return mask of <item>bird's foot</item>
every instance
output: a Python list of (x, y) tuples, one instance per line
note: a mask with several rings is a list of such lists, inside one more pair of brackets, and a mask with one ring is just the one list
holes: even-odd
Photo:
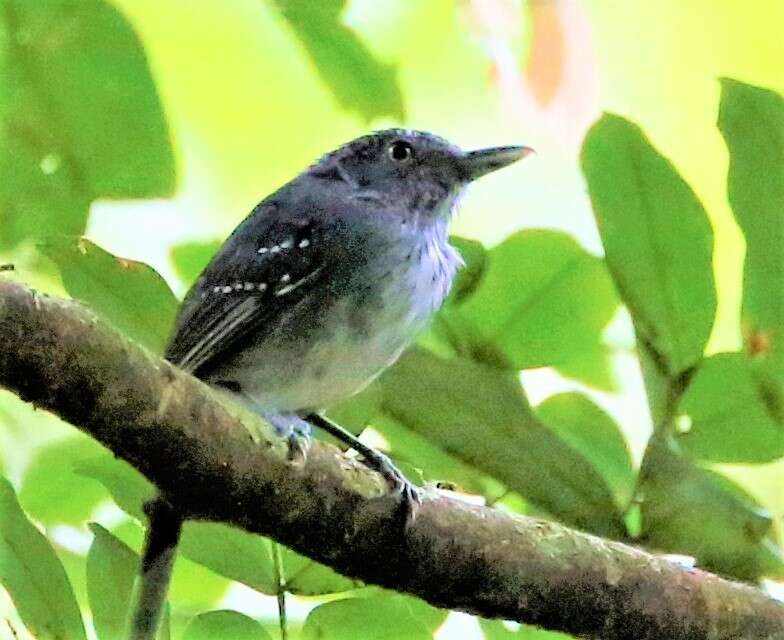
[(297, 415), (265, 412), (264, 417), (273, 427), (278, 435), (287, 442), (288, 448), (288, 457), (289, 461), (301, 463), (305, 461), (311, 442), (311, 428), (310, 424)]
[(422, 501), (422, 490), (408, 480), (387, 455), (374, 450), (361, 452), (366, 465), (378, 472), (387, 482), (390, 488), (390, 494), (401, 497), (401, 509), (404, 510), (406, 527), (412, 524), (417, 514)]

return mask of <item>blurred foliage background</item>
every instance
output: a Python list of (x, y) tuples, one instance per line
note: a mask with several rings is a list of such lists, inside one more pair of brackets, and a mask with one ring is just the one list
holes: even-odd
[[(168, 0), (0, 0), (0, 263), (13, 263), (16, 271), (4, 273), (49, 292), (73, 295), (148, 348), (160, 351), (180, 296), (221, 241), (259, 200), (334, 146), (372, 129), (398, 125), (434, 131), (467, 148), (509, 143), (528, 143), (539, 155), (474, 185), (452, 227), (468, 265), (450, 302), (431, 329), (387, 376), (333, 415), (394, 455), (414, 478), (449, 481), (471, 498), (696, 559), (697, 565), (762, 584), (782, 596), (781, 517), (784, 513), (784, 364), (779, 338), (784, 326), (784, 108), (775, 92), (784, 93), (783, 4), (777, 0), (618, 2), (591, 0)], [(74, 428), (0, 393), (0, 512), (0, 637), (119, 638), (141, 538), (140, 505), (151, 487)], [(186, 532), (170, 598), (167, 628), (175, 639), (279, 637), (278, 595), (285, 592), (290, 638), (557, 638), (556, 634), (441, 612), (409, 598), (359, 586), (272, 543), (216, 525), (192, 524)]]

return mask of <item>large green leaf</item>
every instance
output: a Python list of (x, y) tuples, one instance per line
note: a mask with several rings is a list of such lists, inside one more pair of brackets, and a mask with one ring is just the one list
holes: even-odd
[(738, 353), (726, 353), (712, 356), (701, 363), (696, 374), (681, 399), (677, 410), (680, 415), (677, 424), (682, 426), (677, 436), (680, 445), (691, 455), (715, 462), (767, 462), (784, 455), (784, 426), (771, 415), (767, 392), (755, 376), (754, 368), (746, 355)]
[(692, 366), (701, 358), (713, 324), (716, 305), (712, 266), (712, 231), (705, 212), (693, 191), (667, 159), (657, 152), (637, 126), (618, 116), (606, 114), (589, 131), (582, 150), (582, 165), (610, 270), (620, 293), (632, 314), (638, 337), (653, 348), (670, 374), (676, 374)]
[(622, 536), (625, 532), (621, 517), (612, 496), (603, 479), (590, 462), (534, 416), (524, 397), (516, 374), (464, 359), (443, 359), (421, 349), (412, 349), (382, 377), (383, 411), (411, 429), (423, 435), (456, 457), (480, 470), (501, 480), (505, 485), (565, 522), (609, 536)]
[(743, 299), (743, 326), (747, 348), (757, 356), (773, 356), (780, 374), (784, 378), (784, 100), (778, 93), (724, 78), (718, 124), (730, 151), (728, 194), (734, 214), (746, 240)]
[(362, 584), (340, 575), (330, 568), (297, 553), (279, 544), (281, 554), (282, 570), (286, 591), (295, 594), (308, 596), (340, 593), (363, 586)]
[(93, 439), (81, 434), (76, 434), (64, 440), (59, 440), (36, 450), (34, 456), (26, 470), (19, 493), (19, 499), (25, 510), (35, 518), (45, 524), (50, 525), (60, 522), (80, 525), (87, 519), (100, 501), (109, 495), (99, 483), (89, 480), (75, 472), (76, 466), (87, 459), (93, 458), (106, 451)]
[(40, 640), (80, 640), (86, 637), (78, 605), (64, 569), (48, 541), (25, 516), (8, 481), (0, 477), (0, 583), (9, 594), (21, 619), (33, 636)]
[(73, 297), (84, 302), (123, 333), (158, 353), (162, 352), (172, 328), (178, 303), (167, 284), (159, 274), (145, 264), (116, 257), (84, 238), (61, 237), (51, 239), (40, 246), (41, 250), (58, 265), (66, 290)]
[(489, 251), (483, 275), (473, 294), (464, 301), (454, 313), (473, 326), (479, 339), (492, 345), (495, 352), (502, 353), (514, 369), (532, 368), (569, 362), (576, 355), (584, 353), (588, 345), (598, 343), (601, 332), (617, 309), (618, 301), (608, 273), (602, 260), (587, 253), (568, 235), (558, 232), (542, 230), (527, 230), (515, 234)]
[(99, 0), (47, 0), (41, 3), (24, 0), (0, 0), (0, 247), (12, 246), (28, 237), (42, 237), (57, 233), (82, 234), (91, 202), (98, 198), (125, 198), (163, 196), (173, 192), (175, 171), (167, 126), (140, 42), (126, 20), (110, 3)]
[(86, 571), (88, 594), (93, 623), (99, 640), (114, 640), (123, 637), (127, 620), (139, 559), (136, 553), (101, 526), (93, 523), (89, 527), (95, 536), (87, 557)]
[(226, 610), (218, 610), (201, 614), (192, 619), (184, 631), (183, 640), (271, 640), (271, 637), (257, 621), (236, 611)]
[(651, 548), (695, 556), (700, 567), (752, 581), (762, 575), (784, 576), (784, 558), (774, 542), (771, 517), (744, 491), (723, 476), (697, 467), (656, 436), (646, 453), (640, 478), (642, 529), (642, 542)]
[(392, 66), (379, 62), (351, 29), (341, 22), (347, 2), (343, 0), (323, 0), (316, 2), (309, 0), (270, 0), (271, 4), (277, 7), (309, 56), (323, 82), (327, 85), (343, 108), (355, 112), (367, 122), (386, 115), (400, 120), (404, 118), (403, 98), (396, 78), (396, 71)]
[(589, 461), (602, 476), (615, 497), (616, 503), (621, 511), (625, 510), (632, 495), (636, 478), (628, 446), (617, 424), (607, 413), (585, 396), (577, 393), (564, 393), (550, 397), (537, 407), (537, 413), (544, 423), (574, 449), (578, 451)]
[(108, 453), (79, 462), (74, 469), (79, 474), (98, 481), (108, 490), (114, 500), (121, 509), (138, 520), (144, 521), (143, 504), (155, 496), (155, 490), (152, 484), (134, 468), (125, 461), (115, 458)]
[(306, 620), (303, 632), (304, 640), (314, 640), (324, 638), (332, 640), (354, 640), (358, 638), (365, 640), (391, 640), (395, 638), (404, 638), (408, 640), (432, 640), (432, 617), (420, 611), (419, 603), (411, 598), (386, 593), (367, 597), (346, 598), (320, 605), (311, 612)]

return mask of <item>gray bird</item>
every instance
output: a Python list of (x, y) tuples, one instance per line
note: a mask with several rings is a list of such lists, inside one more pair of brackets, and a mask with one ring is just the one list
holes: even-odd
[(168, 360), (209, 383), (224, 388), (259, 413), (291, 442), (293, 451), (306, 452), (311, 424), (321, 427), (359, 452), (370, 466), (380, 472), (411, 506), (419, 495), (386, 456), (362, 444), (350, 433), (318, 413), (359, 391), (395, 361), (443, 303), (462, 260), (448, 241), (447, 225), (468, 182), (528, 155), (529, 147), (511, 146), (465, 152), (443, 139), (425, 132), (391, 129), (358, 138), (333, 151), (257, 205), (215, 255), (184, 299), (166, 355)]

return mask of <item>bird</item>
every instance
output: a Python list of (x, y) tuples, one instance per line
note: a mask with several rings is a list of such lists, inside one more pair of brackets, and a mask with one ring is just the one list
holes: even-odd
[(356, 436), (324, 416), (322, 412), (365, 388), (399, 357), (445, 301), (462, 259), (448, 239), (448, 225), (469, 182), (512, 163), (533, 152), (529, 147), (516, 145), (465, 151), (431, 132), (390, 128), (359, 137), (325, 155), (258, 204), (222, 245), (187, 293), (179, 309), (165, 357), (175, 365), (227, 393), (263, 417), (289, 444), (291, 457), (306, 456), (312, 425), (323, 429), (359, 453), (367, 465), (381, 474), (410, 511), (421, 501), (420, 492), (384, 454), (363, 444)]

